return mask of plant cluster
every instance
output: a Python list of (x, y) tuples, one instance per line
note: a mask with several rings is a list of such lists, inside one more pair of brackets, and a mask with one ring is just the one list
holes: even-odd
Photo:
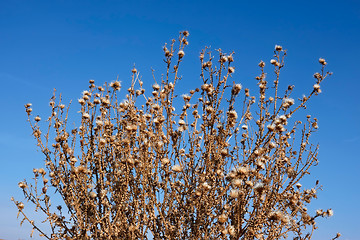
[[(184, 57), (189, 33), (185, 31), (180, 33), (179, 40), (164, 46), (166, 71), (159, 82), (155, 80), (150, 94), (146, 94), (138, 69), (132, 69), (131, 85), (126, 91), (126, 100), (120, 101), (120, 90), (124, 91), (119, 80), (99, 87), (91, 79), (89, 87), (78, 101), (81, 107), (81, 122), (78, 127), (69, 127), (69, 109), (55, 93), (50, 101), (51, 114), (47, 119), (47, 130), (44, 134), (40, 127), (41, 117), (33, 117), (31, 103), (25, 106), (32, 132), (45, 158), (45, 168), (34, 169), (34, 180), (32, 184), (24, 180), (18, 184), (27, 200), (34, 204), (37, 211), (43, 212), (50, 227), (50, 232), (41, 229), (24, 211), (24, 203), (14, 200), (24, 221), (29, 222), (46, 239), (260, 239), (310, 239), (316, 227), (315, 220), (319, 217), (328, 217), (334, 213), (331, 209), (310, 213), (306, 207), (316, 196), (320, 186), (317, 182), (313, 188), (307, 189), (300, 182), (312, 166), (317, 164), (318, 147), (310, 144), (310, 136), (318, 127), (318, 120), (308, 115), (301, 121), (293, 118), (294, 113), (305, 108), (310, 98), (321, 93), (320, 85), (330, 73), (325, 71), (326, 61), (320, 57), (321, 71), (314, 74), (315, 82), (308, 94), (296, 100), (290, 97), (295, 86), (290, 86), (281, 94), (279, 88), (280, 73), (285, 64), (286, 50), (276, 44), (270, 65), (274, 72), (274, 81), (268, 81), (263, 60), (259, 64), (260, 72), (257, 78), (257, 99), (239, 83), (230, 81), (235, 70), (233, 54), (226, 54), (219, 48), (214, 55), (207, 47), (200, 54), (200, 60), (202, 85), (179, 97), (175, 89), (181, 79), (179, 70)], [(54, 190), (61, 198), (63, 204), (53, 207), (50, 200)], [(182, 108), (175, 109), (180, 103)]]

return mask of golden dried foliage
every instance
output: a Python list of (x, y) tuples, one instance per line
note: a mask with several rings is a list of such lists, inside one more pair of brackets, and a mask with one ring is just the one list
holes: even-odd
[[(310, 239), (316, 227), (315, 218), (331, 216), (332, 210), (319, 210), (312, 215), (306, 207), (316, 195), (320, 187), (317, 182), (312, 189), (305, 189), (300, 183), (311, 167), (317, 163), (318, 147), (310, 144), (309, 138), (318, 127), (317, 119), (308, 115), (303, 121), (292, 119), (294, 113), (305, 107), (310, 98), (321, 93), (320, 84), (330, 73), (325, 71), (326, 61), (320, 58), (321, 72), (314, 74), (316, 81), (309, 94), (296, 101), (290, 97), (294, 86), (289, 86), (282, 96), (279, 89), (280, 72), (284, 66), (286, 51), (280, 46), (275, 46), (274, 57), (270, 62), (274, 71), (275, 81), (269, 82), (266, 78), (264, 61), (259, 62), (260, 74), (256, 78), (258, 85), (256, 102), (249, 89), (242, 90), (242, 84), (229, 81), (235, 71), (233, 54), (225, 54), (219, 49), (214, 56), (207, 47), (200, 54), (202, 85), (179, 98), (174, 91), (181, 78), (179, 72), (181, 62), (186, 58), (184, 49), (187, 44), (188, 31), (180, 33), (179, 41), (173, 40), (170, 46), (164, 46), (166, 72), (160, 82), (153, 85), (151, 94), (147, 96), (137, 69), (133, 68), (131, 85), (126, 91), (126, 101), (119, 102), (120, 81), (97, 87), (92, 79), (89, 88), (78, 101), (81, 107), (81, 125), (71, 130), (68, 117), (68, 108), (54, 95), (50, 102), (52, 113), (47, 120), (48, 128), (45, 134), (40, 130), (41, 117), (36, 116), (33, 122), (31, 104), (25, 106), (33, 133), (38, 145), (45, 157), (45, 168), (34, 169), (34, 184), (24, 181), (19, 184), (27, 200), (34, 204), (39, 212), (43, 212), (50, 227), (51, 233), (44, 232), (25, 213), (23, 203), (13, 200), (19, 209), (19, 214), (47, 239), (174, 239), (280, 239), (290, 237), (297, 239)], [(51, 206), (49, 189), (55, 189), (62, 198), (63, 204), (54, 210)], [(175, 111), (174, 105), (177, 100), (183, 103), (182, 109)], [(49, 137), (54, 131), (55, 135), (54, 142)]]

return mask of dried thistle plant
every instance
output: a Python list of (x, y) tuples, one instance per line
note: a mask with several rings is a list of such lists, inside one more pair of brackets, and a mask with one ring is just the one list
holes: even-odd
[[(284, 65), (286, 50), (276, 44), (273, 58), (270, 62), (274, 71), (275, 81), (269, 82), (266, 77), (264, 61), (259, 62), (260, 74), (255, 78), (258, 82), (257, 99), (239, 83), (230, 81), (235, 69), (233, 65), (233, 53), (225, 54), (219, 48), (214, 56), (207, 47), (200, 54), (202, 85), (179, 98), (175, 92), (176, 86), (181, 79), (179, 69), (184, 58), (189, 32), (180, 32), (179, 40), (164, 46), (166, 72), (160, 82), (155, 82), (151, 93), (147, 96), (137, 69), (133, 68), (131, 86), (126, 91), (126, 100), (120, 103), (119, 91), (122, 86), (118, 80), (98, 87), (92, 79), (89, 87), (78, 101), (81, 107), (81, 126), (72, 129), (69, 125), (68, 108), (54, 94), (50, 102), (52, 114), (47, 118), (48, 126), (45, 135), (39, 128), (40, 116), (33, 118), (31, 104), (25, 105), (29, 122), (38, 145), (45, 157), (45, 168), (34, 169), (34, 183), (24, 181), (19, 183), (26, 200), (34, 204), (37, 211), (44, 213), (44, 221), (50, 225), (50, 232), (41, 229), (24, 211), (24, 204), (13, 199), (23, 220), (29, 222), (40, 235), (48, 239), (275, 239), (310, 239), (316, 227), (315, 220), (319, 217), (328, 217), (334, 213), (331, 209), (310, 213), (306, 208), (315, 197), (320, 187), (318, 183), (311, 189), (304, 188), (300, 182), (313, 165), (317, 164), (318, 147), (310, 144), (310, 136), (318, 127), (318, 120), (308, 115), (302, 119), (293, 119), (294, 113), (303, 109), (311, 98), (321, 92), (320, 84), (330, 73), (325, 71), (326, 61), (320, 58), (321, 71), (314, 74), (315, 82), (307, 95), (295, 101), (291, 96), (294, 86), (290, 86), (281, 94), (279, 88), (280, 73)], [(54, 196), (53, 192), (61, 196), (63, 203), (53, 209), (50, 199)], [(184, 106), (176, 112), (174, 105), (180, 101)], [(55, 133), (54, 141), (50, 136)]]

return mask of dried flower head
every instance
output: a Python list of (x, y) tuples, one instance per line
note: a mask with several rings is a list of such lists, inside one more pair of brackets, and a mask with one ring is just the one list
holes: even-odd
[(110, 82), (110, 87), (111, 87), (115, 90), (120, 90), (121, 89), (121, 85), (120, 81), (115, 81), (111, 83)]
[(281, 211), (274, 211), (270, 213), (269, 216), (269, 220), (277, 221), (282, 220), (280, 219), (284, 216), (283, 215)]
[(86, 104), (85, 103), (85, 101), (82, 97), (81, 99), (78, 99), (78, 102), (82, 105)]
[(23, 210), (24, 209), (24, 205), (21, 201), (17, 206), (19, 210)]
[(228, 233), (232, 236), (235, 236), (236, 233), (235, 228), (234, 226), (230, 225), (229, 225), (227, 229)]
[(227, 221), (228, 217), (226, 214), (221, 214), (218, 218), (219, 222), (221, 223), (225, 223)]
[(90, 117), (91, 116), (87, 113), (83, 113), (82, 116), (84, 119), (89, 119)]
[(184, 51), (182, 50), (181, 49), (178, 53), (179, 58), (183, 58), (185, 55)]
[(233, 67), (229, 67), (228, 70), (229, 73), (234, 73), (235, 72), (235, 68)]
[(264, 184), (262, 183), (256, 183), (253, 188), (255, 192), (259, 193), (263, 193), (262, 192), (264, 189)]
[(94, 192), (90, 192), (90, 197), (92, 198), (96, 198), (97, 196), (98, 195)]
[(176, 172), (182, 172), (183, 168), (179, 165), (174, 165), (172, 168), (173, 171)]
[(227, 62), (228, 60), (229, 59), (225, 56), (223, 56), (220, 58), (220, 62), (223, 63)]
[(19, 182), (18, 185), (21, 189), (25, 189), (27, 186), (25, 182)]
[(326, 65), (328, 63), (324, 60), (326, 59), (320, 58), (319, 59), (319, 63), (323, 65)]
[(274, 131), (276, 126), (274, 124), (270, 124), (268, 125), (267, 126), (268, 130), (270, 131)]
[(320, 85), (318, 84), (314, 84), (313, 86), (314, 90), (319, 90), (320, 89)]
[(283, 103), (282, 104), (284, 108), (287, 108), (295, 104), (295, 100), (291, 98), (286, 97), (286, 98), (283, 99)]
[(231, 94), (232, 93), (234, 95), (238, 95), (242, 88), (242, 85), (240, 84), (234, 84), (232, 90)]
[(283, 47), (282, 49), (282, 46), (278, 45), (275, 45), (275, 50), (278, 51), (282, 51)]
[(229, 196), (232, 198), (237, 198), (239, 195), (239, 190), (235, 189), (231, 189), (233, 190), (230, 190), (230, 192)]
[(332, 209), (328, 209), (327, 212), (327, 216), (331, 217), (332, 215), (333, 217), (333, 213), (334, 214)]
[(261, 60), (259, 64), (257, 65), (262, 68), (265, 67), (265, 62), (264, 62)]
[(229, 119), (237, 119), (238, 117), (238, 115), (236, 111), (234, 110), (232, 110), (228, 112), (228, 115)]
[(271, 59), (270, 62), (271, 64), (277, 66), (278, 64), (277, 60), (273, 59)]
[(162, 165), (166, 165), (170, 163), (170, 160), (167, 158), (162, 158), (161, 161)]
[(160, 89), (160, 85), (156, 83), (152, 85), (153, 89), (156, 91), (158, 91)]
[(240, 187), (243, 183), (244, 182), (240, 179), (235, 179), (232, 181), (232, 185), (236, 187)]

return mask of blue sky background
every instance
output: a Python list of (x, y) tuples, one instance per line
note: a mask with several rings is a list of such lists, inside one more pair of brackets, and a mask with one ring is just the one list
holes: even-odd
[[(360, 158), (357, 152), (360, 148), (359, 58), (360, 52), (360, 5), (359, 1), (152, 1), (0, 1), (0, 101), (1, 107), (0, 130), (0, 239), (29, 239), (30, 227), (26, 224), (20, 229), (16, 216), (17, 210), (10, 201), (11, 195), (22, 201), (22, 195), (16, 184), (25, 178), (32, 178), (32, 167), (41, 167), (43, 158), (37, 150), (28, 125), (23, 105), (28, 102), (33, 102), (34, 114), (48, 115), (48, 101), (55, 87), (66, 101), (79, 99), (81, 91), (87, 88), (89, 79), (94, 79), (99, 84), (119, 78), (125, 84), (129, 81), (133, 64), (140, 70), (144, 81), (149, 87), (152, 83), (151, 68), (155, 69), (158, 79), (164, 71), (162, 45), (177, 37), (180, 30), (190, 30), (189, 45), (186, 50), (181, 87), (185, 91), (200, 84), (198, 54), (204, 46), (210, 46), (214, 49), (221, 48), (226, 52), (236, 51), (234, 80), (246, 87), (253, 87), (258, 70), (257, 64), (261, 59), (268, 63), (272, 56), (274, 45), (279, 44), (288, 50), (287, 62), (281, 80), (284, 85), (295, 84), (296, 89), (294, 97), (299, 97), (310, 90), (315, 81), (311, 75), (320, 69), (317, 58), (322, 57), (328, 61), (328, 70), (334, 72), (333, 76), (322, 84), (322, 95), (314, 98), (307, 111), (318, 118), (320, 128), (313, 138), (314, 143), (320, 142), (319, 165), (313, 169), (311, 178), (319, 179), (324, 188), (311, 208), (333, 208), (335, 214), (332, 218), (319, 220), (314, 239), (331, 239), (338, 231), (342, 233), (344, 239), (359, 239), (359, 176)], [(269, 74), (273, 70), (267, 65)], [(75, 111), (78, 106), (73, 104)]]

